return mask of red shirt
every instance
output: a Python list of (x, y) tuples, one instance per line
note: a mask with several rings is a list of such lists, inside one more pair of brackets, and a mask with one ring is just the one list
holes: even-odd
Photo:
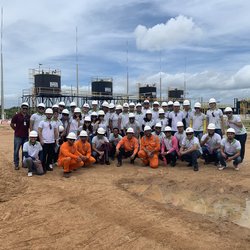
[(30, 115), (26, 114), (28, 115), (25, 116), (20, 112), (13, 116), (11, 123), (15, 125), (15, 136), (20, 137), (28, 137), (28, 133), (30, 124)]

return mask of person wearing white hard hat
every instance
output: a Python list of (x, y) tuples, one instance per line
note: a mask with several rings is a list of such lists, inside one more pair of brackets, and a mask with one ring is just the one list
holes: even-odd
[(57, 112), (59, 112), (59, 105), (58, 104), (54, 104), (52, 107), (53, 113), (56, 111)]
[(210, 164), (208, 163), (214, 162), (216, 166), (218, 165), (220, 157), (220, 150), (221, 138), (219, 134), (215, 133), (215, 125), (212, 123), (210, 123), (207, 128), (207, 133), (202, 136), (200, 144), (201, 144), (202, 149), (203, 153), (203, 157), (205, 161), (205, 164)]
[(128, 128), (126, 131), (126, 136), (123, 137), (119, 142), (116, 147), (117, 161), (118, 159), (117, 167), (123, 166), (122, 165), (122, 158), (130, 158), (130, 163), (133, 164), (134, 164), (134, 160), (136, 159), (139, 148), (139, 145), (138, 140), (134, 135), (134, 129), (132, 128)]
[(65, 142), (61, 145), (58, 160), (58, 167), (62, 167), (64, 172), (63, 176), (66, 178), (69, 178), (72, 171), (72, 170), (76, 170), (81, 167), (84, 166), (84, 163), (81, 157), (82, 156), (78, 151), (75, 142), (77, 138), (75, 133), (74, 132), (70, 132), (67, 136), (67, 141)]
[(145, 117), (147, 111), (150, 110), (151, 112), (150, 104), (149, 100), (145, 99), (143, 103), (143, 107), (142, 111)]
[(165, 135), (162, 130), (162, 126), (160, 122), (158, 124), (157, 122), (154, 128), (154, 132), (153, 130), (152, 134), (158, 137), (160, 141), (161, 144), (162, 139), (165, 138)]
[(21, 104), (21, 107), (20, 112), (14, 115), (11, 120), (10, 126), (14, 131), (14, 164), (15, 170), (19, 170), (19, 154), (20, 148), (23, 148), (23, 144), (27, 141), (28, 141), (28, 135), (30, 124), (30, 116), (28, 113), (29, 104), (25, 102)]
[(158, 168), (159, 163), (158, 154), (159, 156), (160, 146), (160, 141), (158, 137), (153, 135), (152, 135), (150, 126), (146, 125), (144, 128), (144, 136), (141, 138), (140, 143), (140, 151), (138, 152), (138, 156), (142, 161), (145, 166), (149, 165), (152, 168)]
[(72, 118), (74, 114), (74, 111), (77, 106), (75, 102), (71, 102), (70, 105), (70, 118)]
[(88, 103), (84, 103), (82, 107), (82, 119), (83, 119), (87, 116), (89, 116), (90, 107)]
[(78, 107), (77, 106), (74, 110), (74, 113), (70, 120), (69, 134), (70, 132), (74, 132), (77, 136), (77, 132), (79, 128), (83, 123), (82, 115), (81, 113), (81, 109)]
[(145, 114), (145, 115), (143, 122), (142, 127), (143, 131), (146, 125), (147, 126), (151, 127), (152, 130), (154, 130), (155, 122), (152, 117), (152, 111), (149, 109), (148, 109)]
[[(109, 103), (106, 101), (105, 100), (102, 104), (102, 109), (104, 112), (104, 120), (106, 124), (106, 126), (110, 125), (108, 124), (109, 122), (110, 113), (109, 110)], [(107, 133), (107, 127), (105, 128), (105, 129)]]
[(221, 139), (224, 133), (225, 133), (224, 128), (224, 124), (223, 113), (221, 109), (217, 108), (216, 101), (214, 98), (210, 98), (209, 101), (209, 108), (206, 113), (207, 124), (213, 123), (214, 125), (215, 123), (216, 130), (215, 128), (215, 133), (218, 133), (221, 137)]
[(112, 160), (114, 160), (116, 151), (116, 147), (119, 142), (122, 138), (123, 137), (119, 134), (120, 132), (120, 130), (116, 127), (114, 127), (112, 131), (112, 133), (110, 133), (109, 138), (109, 156), (110, 156)]
[(45, 104), (43, 103), (39, 103), (37, 106), (37, 112), (31, 115), (30, 120), (30, 131), (34, 130), (38, 132), (38, 126), (40, 122), (41, 121), (45, 119), (46, 117), (44, 113), (45, 111)]
[(109, 120), (109, 125), (110, 131), (113, 131), (114, 128), (118, 128), (120, 132), (121, 127), (119, 127), (119, 123), (118, 122), (120, 113), (122, 112), (122, 106), (120, 105), (116, 105), (115, 110), (115, 112), (110, 115)]
[(109, 106), (109, 114), (107, 119), (109, 120), (106, 121), (107, 127), (107, 133), (108, 137), (109, 135), (112, 131), (113, 127), (109, 126), (113, 124), (110, 124), (110, 123), (112, 119), (114, 115), (115, 117), (115, 109), (116, 107), (114, 103), (110, 103)]
[(90, 115), (92, 112), (96, 112), (97, 113), (99, 111), (98, 106), (98, 101), (94, 100), (91, 102), (91, 106)]
[(99, 128), (103, 128), (105, 131), (106, 134), (108, 128), (108, 124), (105, 119), (105, 112), (103, 110), (99, 110), (98, 114), (98, 118), (96, 123), (97, 129)]
[(129, 121), (129, 114), (128, 109), (129, 111), (129, 107), (128, 103), (124, 103), (123, 105), (123, 109), (122, 113), (120, 113), (118, 121), (118, 127), (121, 128), (121, 133), (124, 137), (125, 133), (124, 129), (126, 125)]
[(158, 119), (159, 115), (159, 109), (160, 105), (159, 102), (155, 101), (153, 103), (152, 113), (152, 117), (156, 124), (156, 120)]
[(161, 123), (162, 127), (162, 131), (164, 131), (165, 128), (168, 124), (168, 118), (166, 118), (164, 110), (161, 108), (159, 110), (159, 116), (156, 121), (156, 123)]
[(38, 132), (40, 142), (43, 148), (43, 163), (42, 161), (44, 171), (45, 173), (48, 171), (53, 171), (53, 167), (52, 162), (54, 158), (55, 152), (55, 141), (59, 139), (58, 128), (54, 122), (52, 121), (53, 111), (50, 107), (45, 110), (46, 119), (42, 121), (39, 123)]
[(184, 125), (183, 122), (177, 122), (177, 132), (174, 133), (174, 135), (177, 139), (179, 148), (179, 150), (182, 144), (182, 140), (183, 142), (184, 137), (186, 137), (186, 133), (184, 129)]
[(191, 126), (194, 130), (194, 134), (200, 141), (203, 134), (203, 132), (206, 131), (206, 117), (204, 113), (202, 113), (201, 108), (201, 104), (198, 102), (197, 101), (194, 105), (194, 112), (193, 110), (190, 116), (190, 128)]
[(139, 123), (140, 129), (140, 134), (143, 135), (143, 132), (141, 131), (143, 131), (142, 127), (144, 118), (145, 116), (142, 111), (142, 107), (141, 103), (137, 103), (136, 105), (135, 120)]
[(182, 160), (189, 162), (188, 166), (192, 166), (194, 171), (198, 171), (199, 169), (198, 163), (197, 160), (202, 154), (202, 151), (198, 138), (194, 136), (194, 130), (190, 127), (189, 126), (186, 130), (186, 137), (183, 139), (179, 154), (180, 154)]
[(65, 106), (65, 102), (61, 101), (61, 103), (60, 101), (58, 105), (59, 107), (59, 111), (58, 109), (59, 113), (59, 119), (63, 118), (62, 117), (62, 112), (65, 108), (66, 104)]
[(241, 153), (241, 145), (239, 141), (235, 139), (235, 132), (234, 128), (228, 128), (226, 132), (226, 138), (223, 138), (221, 141), (221, 146), (220, 163), (219, 170), (222, 170), (226, 168), (228, 163), (233, 162), (233, 167), (234, 165), (235, 170), (240, 170), (239, 165), (241, 162), (240, 151)]
[(186, 127), (186, 122), (183, 111), (180, 110), (180, 103), (177, 101), (176, 100), (173, 104), (173, 112), (172, 110), (169, 114), (169, 125), (172, 129), (172, 133), (173, 135), (176, 131), (177, 133), (177, 122), (183, 122), (184, 126), (184, 130)]
[(94, 129), (91, 123), (91, 118), (90, 116), (86, 116), (84, 119), (83, 125), (78, 128), (77, 136), (79, 136), (80, 132), (82, 131), (86, 131), (88, 135), (90, 141), (90, 143), (95, 134), (94, 133)]
[(91, 124), (93, 128), (93, 132), (95, 135), (98, 128), (98, 123), (97, 125), (98, 117), (98, 113), (96, 112), (92, 112), (90, 116), (91, 116)]
[(28, 176), (31, 177), (33, 173), (38, 174), (36, 175), (41, 175), (44, 173), (42, 165), (43, 150), (41, 145), (40, 142), (37, 141), (38, 135), (37, 131), (33, 131), (35, 130), (29, 132), (29, 141), (25, 142), (23, 146), (23, 166), (28, 169)]
[(109, 141), (107, 137), (105, 135), (106, 131), (101, 127), (99, 127), (97, 131), (97, 135), (92, 139), (92, 154), (94, 158), (95, 158), (97, 162), (103, 165), (103, 164), (110, 165), (109, 158)]
[(233, 128), (235, 131), (235, 139), (239, 141), (241, 145), (241, 159), (243, 163), (245, 152), (245, 146), (247, 139), (247, 133), (246, 129), (241, 120), (240, 115), (234, 115), (231, 107), (226, 107), (224, 111), (227, 117), (226, 123), (225, 124), (227, 128)]
[(81, 158), (84, 163), (85, 168), (86, 167), (91, 165), (96, 162), (95, 158), (93, 157), (92, 156), (92, 152), (90, 143), (88, 141), (88, 132), (84, 130), (82, 130), (79, 135), (79, 137), (80, 139), (75, 142), (75, 144), (77, 151), (81, 154)]
[(173, 167), (175, 167), (177, 158), (179, 153), (179, 151), (178, 142), (176, 137), (172, 135), (172, 131), (171, 127), (167, 126), (166, 126), (164, 130), (165, 137), (162, 139), (161, 144), (161, 156), (162, 156), (165, 163), (166, 164), (171, 163), (169, 164)]
[(186, 126), (189, 127), (190, 125), (190, 118), (192, 111), (192, 109), (190, 107), (190, 101), (188, 100), (184, 100), (183, 103), (183, 109), (184, 117), (186, 122)]
[(128, 123), (125, 124), (124, 130), (124, 134), (125, 134), (127, 129), (129, 128), (133, 128), (134, 132), (134, 136), (137, 138), (139, 138), (140, 132), (140, 127), (139, 123), (135, 120), (135, 114), (133, 113), (129, 113), (129, 119)]
[(129, 105), (129, 113), (135, 113), (135, 103), (134, 102), (130, 102)]
[(171, 101), (168, 101), (167, 105), (168, 103), (168, 114), (173, 111), (173, 106), (174, 102), (170, 100)]
[(63, 141), (66, 141), (66, 137), (69, 132), (70, 125), (69, 110), (65, 109), (62, 112), (62, 116), (61, 121), (64, 128), (64, 130), (61, 134), (61, 136), (60, 136)]

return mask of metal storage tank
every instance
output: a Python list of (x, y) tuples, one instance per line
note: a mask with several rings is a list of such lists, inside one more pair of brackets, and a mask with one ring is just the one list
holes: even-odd
[(92, 92), (92, 97), (93, 95), (94, 99), (103, 100), (107, 100), (107, 99), (111, 100), (113, 95), (113, 79), (111, 78), (101, 78), (95, 77), (97, 78), (92, 78), (91, 82)]
[(60, 74), (57, 73), (57, 71), (44, 72), (42, 71), (43, 72), (34, 75), (34, 83), (35, 91), (36, 95), (41, 96), (51, 96), (60, 95), (61, 91), (61, 78)]
[(175, 99), (173, 100), (179, 99), (183, 99), (184, 97), (184, 90), (179, 89), (175, 88), (176, 89), (169, 89), (168, 92), (168, 99)]
[(156, 99), (157, 87), (156, 89), (155, 85), (148, 85), (140, 86), (139, 84), (139, 98), (140, 100), (149, 99)]

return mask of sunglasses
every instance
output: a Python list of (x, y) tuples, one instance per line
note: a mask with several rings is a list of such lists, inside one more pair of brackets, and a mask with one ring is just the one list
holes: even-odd
[(232, 114), (232, 112), (225, 112), (226, 116), (228, 114)]
[(44, 110), (46, 108), (42, 107), (38, 107), (38, 109), (43, 109)]
[(49, 128), (52, 129), (52, 125), (50, 124), (49, 123)]
[(212, 112), (212, 116), (215, 117), (214, 112)]

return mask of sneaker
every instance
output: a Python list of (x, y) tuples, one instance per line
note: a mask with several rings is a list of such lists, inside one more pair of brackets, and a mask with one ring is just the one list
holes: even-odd
[(188, 163), (187, 167), (191, 167), (192, 165), (192, 163)]
[(134, 164), (134, 159), (132, 160), (130, 160), (130, 164)]
[(219, 164), (218, 167), (219, 172), (220, 171), (225, 169), (227, 167)]
[(19, 170), (19, 166), (15, 166), (15, 170)]
[(199, 171), (199, 169), (198, 165), (195, 165), (193, 170), (195, 171)]
[(32, 177), (33, 173), (32, 175), (32, 172), (28, 172), (28, 177)]
[(108, 161), (105, 162), (106, 165), (110, 165), (110, 162)]
[(70, 173), (68, 172), (64, 172), (63, 177), (68, 178), (70, 177)]
[(116, 166), (119, 167), (123, 166), (122, 165), (121, 161), (120, 163), (119, 161)]
[(239, 171), (240, 169), (241, 168), (237, 165), (234, 165), (236, 171)]
[(53, 171), (53, 165), (51, 164), (49, 164), (48, 168), (47, 166), (47, 171)]

